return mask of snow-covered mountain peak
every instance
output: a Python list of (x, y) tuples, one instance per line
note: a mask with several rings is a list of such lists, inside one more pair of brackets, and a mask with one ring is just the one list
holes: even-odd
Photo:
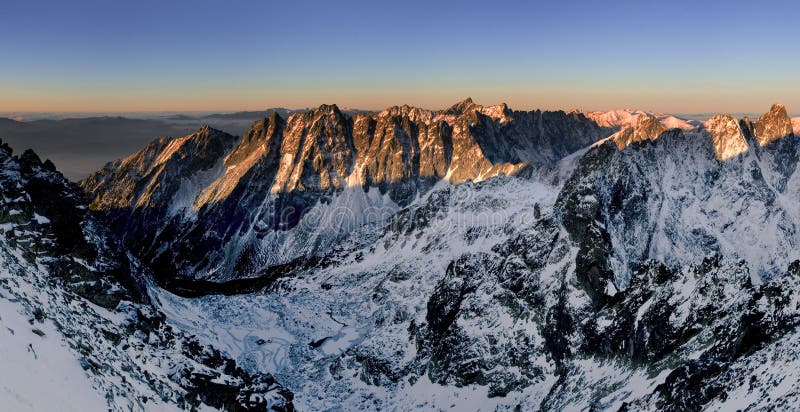
[[(94, 187), (109, 179), (114, 179), (117, 183), (113, 190), (102, 196), (94, 196), (91, 205), (93, 209), (117, 209), (129, 207), (142, 208), (151, 208), (158, 204), (162, 204), (164, 196), (172, 196), (182, 185), (181, 179), (191, 180), (222, 162), (222, 157), (231, 149), (238, 138), (208, 126), (204, 126), (196, 132), (179, 138), (164, 137), (155, 140), (136, 153), (107, 164), (102, 169), (83, 181), (83, 185)], [(171, 182), (166, 185), (165, 178)]]
[[(677, 128), (671, 128), (677, 131), (677, 135), (701, 138), (709, 137), (714, 148), (715, 156), (718, 160), (725, 160), (735, 157), (749, 149), (748, 139), (752, 138), (759, 148), (776, 141), (793, 135), (792, 122), (789, 118), (785, 106), (776, 104), (771, 107), (770, 111), (763, 115), (756, 121), (752, 123), (746, 116), (741, 121), (728, 114), (713, 116), (703, 123), (679, 123)], [(636, 142), (653, 141), (666, 132), (669, 128), (665, 127), (664, 117), (650, 117), (642, 116), (638, 122), (633, 126), (624, 127), (618, 132), (609, 137), (617, 146), (620, 151)]]
[[(105, 211), (142, 253), (152, 254), (152, 259), (188, 259), (196, 263), (184, 267), (187, 276), (256, 276), (263, 267), (286, 263), (304, 253), (326, 248), (321, 242), (340, 229), (329, 232), (324, 225), (307, 232), (292, 232), (307, 213), (341, 196), (366, 207), (403, 207), (443, 179), (454, 184), (489, 179), (501, 174), (514, 175), (532, 166), (551, 164), (611, 133), (581, 114), (535, 111), (513, 111), (504, 104), (485, 107), (466, 99), (447, 110), (435, 112), (408, 106), (395, 106), (376, 113), (347, 114), (328, 104), (311, 111), (293, 114), (285, 121), (277, 116), (257, 122), (243, 138), (226, 137), (212, 150), (196, 150), (199, 133), (175, 139), (159, 139), (133, 155), (110, 164), (80, 183), (91, 197), (93, 209)], [(194, 252), (197, 243), (227, 242), (232, 251), (215, 253), (213, 257)], [(198, 270), (199, 261), (211, 262), (222, 258), (250, 262), (246, 265), (203, 263), (207, 270)], [(180, 248), (164, 248), (162, 243), (185, 242)], [(350, 197), (359, 191), (369, 195)]]
[(321, 104), (318, 108), (313, 111), (315, 116), (324, 115), (334, 115), (338, 116), (342, 114), (341, 110), (339, 109), (338, 105), (334, 104)]
[(587, 111), (589, 112), (575, 111), (584, 114), (601, 126), (618, 129), (620, 130), (626, 127), (635, 127), (646, 119), (655, 118), (667, 129), (679, 128), (685, 130), (695, 129), (699, 126), (699, 122), (682, 119), (672, 115), (629, 109), (616, 109), (608, 111)]
[(613, 109), (615, 110), (603, 111), (587, 111), (589, 112), (575, 111), (584, 114), (589, 118), (593, 120), (601, 126), (621, 129), (625, 127), (630, 127), (635, 126), (643, 120), (648, 118), (657, 117), (658, 115), (654, 113), (643, 111), (628, 109)]
[[(390, 107), (378, 113), (345, 114), (334, 105), (324, 105), (307, 112), (293, 114), (285, 121), (276, 115), (255, 123), (247, 134), (240, 139), (209, 128), (177, 139), (159, 139), (130, 157), (114, 162), (81, 183), (91, 196), (93, 209), (106, 211), (144, 257), (169, 261), (176, 259), (194, 262), (181, 268), (187, 276), (227, 278), (258, 275), (263, 268), (287, 263), (309, 250), (324, 250), (321, 240), (342, 232), (305, 226), (301, 234), (292, 231), (311, 210), (325, 210), (324, 204), (355, 188), (369, 194), (362, 199), (344, 197), (365, 207), (394, 208), (407, 205), (442, 179), (454, 184), (482, 181), (501, 174), (510, 175), (555, 162), (610, 135), (616, 128), (600, 126), (591, 116), (578, 112), (511, 111), (506, 105), (480, 106), (469, 98), (444, 111), (434, 112), (405, 105)], [(748, 137), (758, 133), (765, 139), (785, 132), (788, 117), (783, 106), (777, 106), (747, 129), (730, 116), (716, 116), (700, 127), (666, 115), (626, 110), (605, 113), (606, 124), (631, 123), (609, 137), (620, 150), (635, 144), (654, 141), (666, 134), (709, 140), (718, 160), (728, 160), (748, 150)], [(198, 255), (192, 249), (200, 242), (229, 244), (226, 252)], [(362, 222), (358, 215), (348, 222)], [(678, 129), (664, 126), (677, 123)], [(234, 263), (245, 260), (247, 265)]]
[[(430, 123), (433, 118), (433, 112), (429, 110), (407, 105), (400, 106), (395, 106), (385, 109), (378, 114), (379, 117), (391, 117), (393, 116), (406, 117), (413, 122)], [(368, 113), (365, 113), (360, 116), (356, 116), (356, 122), (365, 120), (371, 117)]]
[(224, 172), (220, 174), (212, 172), (216, 179), (205, 187), (201, 191), (192, 201), (193, 207), (199, 209), (212, 202), (220, 202), (226, 199), (236, 188), (239, 182), (257, 163), (262, 161), (265, 156), (274, 160), (277, 155), (277, 149), (280, 144), (280, 133), (286, 122), (275, 112), (268, 118), (257, 121), (239, 142), (224, 159)]
[(475, 103), (472, 98), (469, 97), (461, 101), (442, 111), (436, 112), (436, 118), (452, 123), (454, 119), (453, 116), (457, 116), (468, 115), (477, 112), (489, 117), (494, 120), (508, 122), (513, 111), (504, 103), (491, 106), (484, 106)]
[(694, 120), (688, 120), (684, 119), (671, 115), (662, 115), (658, 117), (659, 121), (668, 129), (674, 129), (676, 128), (684, 130), (692, 130), (698, 128), (702, 123)]
[(512, 114), (511, 109), (504, 103), (492, 106), (481, 106), (479, 110), (481, 113), (493, 119), (498, 120), (505, 122), (509, 121)]

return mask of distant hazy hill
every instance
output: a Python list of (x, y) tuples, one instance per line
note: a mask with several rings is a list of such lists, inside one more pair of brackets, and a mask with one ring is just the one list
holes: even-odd
[(125, 153), (135, 150), (145, 144), (156, 136), (177, 136), (185, 134), (193, 129), (187, 125), (181, 125), (158, 120), (134, 119), (119, 117), (96, 117), (92, 118), (53, 120), (39, 120), (28, 122), (21, 122), (9, 119), (0, 119), (0, 139), (22, 150), (30, 148), (56, 163), (65, 176), (71, 179), (83, 177), (93, 170), (103, 165), (110, 158), (115, 158)]
[(297, 111), (284, 108), (272, 108), (264, 111), (243, 111), (231, 113), (226, 113), (210, 114), (202, 117), (208, 119), (217, 119), (240, 120), (256, 120), (265, 117), (274, 112), (283, 117), (287, 117), (291, 114)]
[(288, 109), (278, 108), (259, 111), (195, 115), (189, 114), (177, 114), (156, 118), (137, 119), (117, 116), (102, 116), (81, 118), (53, 119), (44, 119), (29, 121), (20, 121), (0, 117), (0, 139), (21, 150), (32, 148), (44, 158), (50, 158), (68, 179), (76, 180), (85, 177), (91, 172), (101, 167), (110, 159), (114, 159), (137, 150), (157, 137), (170, 136), (174, 137), (185, 135), (205, 124), (236, 135), (243, 135), (256, 120), (263, 119), (273, 111), (285, 117), (294, 112)]

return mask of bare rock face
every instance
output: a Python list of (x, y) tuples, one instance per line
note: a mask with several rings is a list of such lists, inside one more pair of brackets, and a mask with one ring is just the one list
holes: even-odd
[[(705, 123), (705, 129), (710, 134), (714, 148), (716, 158), (720, 160), (726, 160), (747, 151), (748, 147), (745, 137), (739, 122), (735, 118), (730, 115), (715, 115)], [(749, 121), (745, 118), (743, 121), (745, 125), (749, 125)]]
[(104, 210), (132, 207), (140, 207), (157, 206), (163, 197), (173, 194), (180, 182), (177, 178), (188, 177), (211, 168), (232, 147), (235, 137), (206, 126), (192, 134), (176, 139), (165, 137), (157, 139), (138, 152), (119, 160), (110, 163), (80, 183), (85, 191), (96, 193), (91, 204), (93, 209)]
[[(258, 121), (252, 127), (224, 160), (225, 170), (216, 180), (204, 189), (195, 200), (194, 207), (200, 208), (209, 203), (224, 201), (226, 198), (230, 197), (241, 181), (249, 176), (248, 172), (277, 164), (281, 140), (280, 135), (286, 123), (274, 112), (269, 118)], [(272, 179), (277, 170), (264, 170), (265, 176), (261, 177)]]
[(648, 141), (654, 141), (668, 130), (655, 118), (646, 118), (639, 123), (638, 125), (626, 127), (611, 138), (616, 144), (619, 150), (621, 150), (633, 143)]
[(776, 103), (771, 107), (770, 111), (760, 117), (754, 124), (754, 133), (759, 145), (764, 146), (776, 140), (793, 135), (792, 121), (789, 117), (786, 109), (783, 105)]
[[(226, 279), (260, 275), (266, 267), (290, 262), (306, 253), (324, 248), (331, 229), (338, 233), (350, 227), (380, 218), (363, 218), (363, 209), (402, 207), (443, 179), (454, 184), (484, 180), (500, 174), (513, 175), (532, 165), (550, 164), (613, 132), (577, 113), (530, 111), (513, 111), (504, 104), (485, 107), (466, 99), (445, 110), (435, 111), (399, 105), (376, 113), (345, 114), (336, 105), (324, 105), (307, 112), (294, 114), (284, 121), (277, 113), (255, 123), (241, 139), (206, 127), (193, 134), (176, 139), (160, 138), (133, 155), (109, 164), (80, 183), (90, 197), (92, 209), (107, 212), (116, 231), (124, 237), (131, 248), (147, 262), (164, 268), (164, 276), (178, 274)], [(319, 222), (295, 229), (312, 209), (346, 195), (346, 206), (329, 208), (348, 215), (327, 229)]]
[[(799, 387), (784, 380), (800, 363), (794, 344), (800, 335), (800, 251), (800, 215), (790, 201), (800, 197), (798, 139), (787, 136), (761, 146), (755, 136), (782, 121), (776, 109), (754, 122), (722, 114), (692, 128), (672, 127), (653, 116), (603, 140), (605, 131), (579, 113), (511, 111), (504, 105), (482, 107), (468, 99), (438, 113), (402, 105), (376, 113), (349, 115), (330, 105), (285, 119), (275, 116), (257, 122), (249, 133), (193, 173), (133, 178), (132, 200), (119, 210), (107, 209), (131, 247), (160, 278), (195, 275), (219, 283), (177, 278), (185, 295), (242, 293), (248, 297), (171, 301), (172, 316), (206, 314), (215, 321), (186, 322), (190, 332), (224, 331), (259, 305), (276, 301), (262, 327), (287, 338), (288, 363), (278, 375), (309, 409), (324, 409), (331, 405), (369, 405), (365, 409), (410, 409), (428, 399), (407, 398), (406, 394), (437, 384), (448, 406), (464, 387), (480, 402), (480, 390), (500, 409), (540, 410), (591, 409), (625, 410), (758, 408), (791, 403)], [(565, 177), (557, 184), (543, 184), (541, 180), (490, 176), (557, 161), (595, 135), (600, 142), (555, 166)], [(140, 154), (144, 177), (161, 167), (157, 159), (186, 163), (166, 142)], [(390, 208), (390, 218), (337, 238), (345, 222), (361, 224), (378, 205)], [(247, 361), (253, 359), (246, 340), (233, 339), (229, 346)], [(287, 405), (293, 398), (272, 382), (270, 393)], [(98, 177), (107, 203), (115, 182)], [(339, 342), (353, 324), (358, 326), (358, 339)], [(479, 218), (485, 214), (511, 209), (494, 222)], [(327, 343), (341, 344), (341, 352), (325, 352)], [(543, 176), (551, 168), (543, 167), (531, 176)], [(432, 185), (443, 180), (463, 185)], [(114, 174), (123, 183), (130, 175)], [(277, 286), (268, 282), (285, 275)], [(356, 216), (338, 216), (337, 209)]]
[(277, 174), (271, 188), (272, 193), (297, 191), (339, 189), (345, 186), (344, 178), (348, 175), (351, 168), (354, 151), (352, 143), (352, 119), (348, 118), (334, 105), (322, 105), (316, 111), (304, 113), (290, 117), (283, 138)]

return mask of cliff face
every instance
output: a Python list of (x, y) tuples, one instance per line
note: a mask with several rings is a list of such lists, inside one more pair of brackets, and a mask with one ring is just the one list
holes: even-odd
[[(482, 108), (467, 100), (439, 113), (404, 106), (350, 116), (330, 105), (285, 119), (275, 116), (260, 121), (241, 139), (211, 130), (181, 139), (161, 141), (82, 183), (95, 199), (94, 207), (110, 214), (118, 232), (171, 293), (148, 284), (151, 300), (189, 334), (224, 348), (249, 371), (274, 374), (292, 393), (268, 386), (278, 405), (296, 401), (303, 409), (324, 410), (346, 405), (354, 409), (687, 410), (768, 409), (791, 404), (800, 392), (800, 357), (794, 347), (800, 335), (800, 208), (799, 138), (787, 132), (785, 111), (778, 104), (756, 122), (723, 114), (686, 128), (668, 126), (660, 116), (640, 116), (585, 150), (582, 139), (601, 129), (578, 113), (513, 112), (503, 105)], [(561, 160), (518, 177), (493, 176), (503, 170), (548, 163)], [(220, 283), (176, 278), (176, 274), (215, 280), (254, 276)]]
[(768, 409), (792, 403), (800, 391), (796, 377), (800, 358), (793, 345), (800, 335), (800, 250), (800, 211), (793, 199), (800, 198), (798, 139), (789, 135), (760, 147), (746, 122), (721, 114), (692, 130), (664, 129), (651, 122), (636, 124), (629, 136), (639, 136), (621, 150), (611, 138), (530, 174), (530, 178), (500, 176), (477, 183), (438, 185), (391, 215), (385, 224), (366, 226), (333, 243), (321, 264), (295, 271), (261, 293), (186, 299), (164, 299), (173, 319), (200, 319), (190, 327), (194, 333), (224, 340), (236, 357), (279, 377), (307, 410), (323, 410), (351, 404), (353, 409), (582, 410), (707, 410)]
[[(363, 218), (361, 208), (391, 209), (404, 206), (442, 179), (457, 185), (467, 181), (481, 181), (500, 174), (513, 175), (530, 166), (552, 163), (612, 132), (578, 113), (512, 111), (505, 105), (483, 107), (467, 99), (445, 110), (433, 111), (405, 106), (392, 107), (378, 113), (345, 114), (332, 104), (282, 119), (277, 113), (255, 123), (241, 139), (207, 127), (182, 138), (156, 140), (137, 153), (109, 164), (80, 183), (90, 196), (92, 209), (108, 212), (114, 228), (144, 260), (173, 268), (187, 276), (229, 278), (258, 275), (265, 267), (290, 261), (345, 230), (379, 218)], [(324, 229), (297, 226), (319, 202), (326, 203), (343, 196), (349, 199), (339, 211), (348, 216)], [(195, 250), (228, 250), (215, 256)]]
[(764, 146), (783, 137), (791, 136), (793, 132), (792, 122), (788, 115), (785, 107), (780, 104), (774, 104), (769, 111), (763, 115), (755, 122), (753, 127), (755, 136), (760, 146)]
[(668, 129), (654, 118), (649, 118), (639, 123), (638, 125), (626, 127), (619, 132), (613, 135), (612, 139), (620, 150), (633, 143), (648, 141), (654, 141)]

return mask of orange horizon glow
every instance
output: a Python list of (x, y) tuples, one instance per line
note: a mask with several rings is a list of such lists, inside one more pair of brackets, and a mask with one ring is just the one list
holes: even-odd
[(446, 108), (470, 96), (476, 103), (486, 106), (505, 103), (514, 110), (571, 110), (604, 111), (624, 108), (664, 113), (684, 114), (699, 113), (759, 113), (767, 111), (773, 103), (783, 103), (791, 113), (800, 113), (800, 99), (764, 93), (760, 96), (746, 98), (735, 93), (727, 93), (716, 96), (705, 96), (694, 93), (655, 95), (639, 95), (632, 93), (590, 93), (582, 94), (568, 90), (561, 93), (555, 91), (503, 93), (465, 90), (461, 92), (414, 95), (409, 92), (389, 92), (373, 95), (350, 93), (321, 93), (317, 97), (307, 91), (266, 98), (259, 96), (204, 93), (186, 94), (171, 96), (140, 94), (112, 94), (108, 97), (100, 95), (93, 96), (24, 94), (12, 97), (4, 93), (0, 95), (0, 113), (71, 113), (220, 112), (255, 111), (278, 107), (290, 109), (312, 108), (324, 104), (335, 104), (341, 108), (368, 110), (381, 110), (388, 107), (406, 104), (427, 109), (436, 110)]
[[(607, 110), (626, 108), (673, 114), (765, 112), (775, 101), (784, 104), (792, 113), (800, 113), (800, 79), (796, 49), (800, 9), (792, 2), (771, 3), (769, 7), (724, 7), (716, 2), (612, 2), (507, 2), (501, 7), (487, 7), (481, 2), (404, 2), (375, 6), (369, 2), (321, 3), (245, 1), (232, 3), (162, 2), (51, 2), (45, 7), (32, 2), (10, 2), (1, 14), (8, 17), (0, 26), (4, 62), (0, 66), (0, 112), (85, 112), (118, 113), (147, 112), (207, 112), (261, 110), (272, 107), (305, 108), (328, 103), (371, 111), (402, 104), (441, 110), (469, 96), (482, 105), (505, 103), (516, 110)], [(267, 24), (250, 24), (256, 16), (271, 16)], [(747, 29), (731, 22), (747, 22)]]

